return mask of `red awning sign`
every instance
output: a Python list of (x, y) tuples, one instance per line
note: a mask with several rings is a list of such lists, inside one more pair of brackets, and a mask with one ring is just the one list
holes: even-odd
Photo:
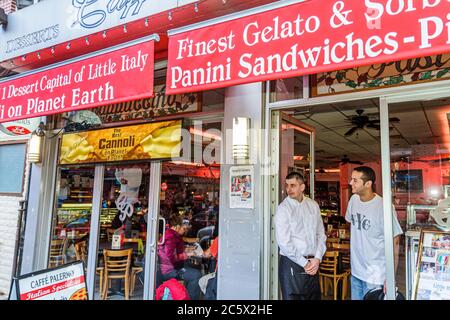
[(154, 45), (157, 36), (152, 36), (107, 50), (75, 59), (71, 61), (37, 70), (25, 75), (20, 75), (10, 80), (0, 82), (0, 122), (29, 118), (95, 107), (101, 105), (151, 97), (153, 93)]
[(212, 21), (210, 26), (200, 25), (178, 29), (170, 32), (167, 83), (166, 94), (174, 94), (204, 90), (241, 84), (331, 71), (359, 66), (439, 54), (450, 52), (450, 0), (398, 0), (394, 1), (378, 0), (310, 0), (287, 5), (278, 3), (268, 6), (256, 13), (250, 10), (247, 16), (235, 19), (231, 16), (224, 18), (224, 22)]

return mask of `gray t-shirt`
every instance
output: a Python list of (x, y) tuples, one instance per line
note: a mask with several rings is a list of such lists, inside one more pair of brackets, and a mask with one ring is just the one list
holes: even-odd
[[(386, 270), (384, 232), (384, 224), (383, 201), (381, 197), (377, 195), (371, 200), (366, 202), (362, 202), (359, 196), (355, 194), (351, 198), (349, 202), (346, 214), (346, 219), (351, 225), (351, 269), (352, 275), (361, 280), (372, 284), (381, 285), (384, 283)], [(395, 211), (393, 207), (393, 233), (394, 237), (403, 233), (396, 216)]]

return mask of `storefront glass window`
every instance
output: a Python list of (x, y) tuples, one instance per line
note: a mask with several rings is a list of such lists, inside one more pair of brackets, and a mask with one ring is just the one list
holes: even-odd
[[(413, 290), (420, 232), (422, 228), (431, 229), (448, 228), (449, 224), (441, 220), (447, 212), (450, 186), (450, 142), (449, 129), (450, 99), (439, 99), (390, 104), (389, 108), (390, 128), (390, 148), (393, 206), (404, 232), (399, 239), (399, 255), (398, 268), (396, 274), (396, 285), (401, 293), (411, 300)], [(448, 275), (448, 265), (443, 264), (438, 258), (439, 248), (432, 248), (427, 264), (421, 272), (425, 272), (429, 278), (427, 286), (420, 288), (418, 294), (423, 299), (437, 299), (443, 293), (438, 290), (447, 271)]]
[(162, 169), (160, 203), (160, 216), (164, 218), (166, 225), (160, 225), (160, 239), (158, 246), (156, 289), (155, 297), (160, 298), (163, 293), (160, 286), (164, 281), (175, 279), (183, 283), (191, 300), (206, 299), (211, 300), (216, 298), (217, 288), (216, 275), (217, 269), (219, 205), (220, 176), (221, 132), (221, 122), (192, 125), (188, 128), (192, 143), (190, 144), (192, 151), (188, 156), (188, 150), (183, 149), (184, 161), (163, 162)]
[(3, 177), (0, 180), (0, 193), (13, 194), (21, 194), (23, 189), (24, 175), (25, 164), (26, 144), (22, 143), (20, 144), (10, 144), (0, 145), (0, 177)]
[(86, 269), (87, 265), (91, 216), (92, 210), (94, 175), (94, 167), (59, 167), (59, 180), (57, 181), (56, 202), (56, 208), (53, 216), (48, 268), (54, 267), (79, 260), (83, 261)]
[(299, 99), (303, 98), (303, 77), (297, 77), (291, 78), (281, 79), (270, 81), (270, 102), (274, 102), (290, 100)]

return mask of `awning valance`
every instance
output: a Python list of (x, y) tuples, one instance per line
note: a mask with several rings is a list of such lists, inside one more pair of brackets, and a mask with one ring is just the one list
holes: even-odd
[(313, 0), (309, 1), (282, 1), (253, 10), (170, 31), (167, 83), (166, 94), (174, 94), (204, 90), (241, 84), (324, 72), (445, 53), (450, 51), (450, 5), (448, 0), (419, 1), (405, 0), (394, 1), (370, 0), (360, 1), (340, 0)]
[(154, 46), (154, 41), (160, 38), (156, 35), (151, 36), (77, 58), (19, 75), (0, 82), (0, 122), (36, 117), (91, 108), (102, 105), (145, 98), (153, 96)]

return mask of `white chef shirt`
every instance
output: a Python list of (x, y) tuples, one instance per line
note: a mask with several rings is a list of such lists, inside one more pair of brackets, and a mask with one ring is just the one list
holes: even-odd
[(320, 209), (317, 203), (313, 200), (304, 196), (302, 202), (300, 202), (294, 199), (287, 197), (278, 207), (275, 219), (276, 238), (280, 249), (280, 254), (287, 257), (294, 262), (303, 267), (307, 264), (308, 260), (304, 256), (313, 256), (321, 261), (326, 249), (326, 237), (323, 222), (320, 213)]
[[(380, 285), (384, 284), (386, 269), (384, 226), (383, 199), (377, 194), (372, 200), (361, 202), (359, 195), (354, 194), (349, 201), (345, 219), (351, 224), (351, 269), (352, 275), (361, 280), (373, 284)], [(395, 210), (393, 208), (393, 235), (394, 237), (403, 233), (396, 216)]]

